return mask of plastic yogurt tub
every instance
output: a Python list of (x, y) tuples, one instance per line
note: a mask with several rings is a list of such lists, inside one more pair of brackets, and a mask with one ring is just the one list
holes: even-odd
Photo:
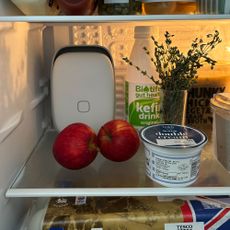
[(140, 136), (145, 148), (146, 164), (146, 173), (149, 178), (158, 183), (164, 186), (171, 187), (182, 187), (190, 185), (195, 182), (198, 176), (200, 165), (200, 158), (201, 152), (204, 146), (207, 142), (207, 136), (202, 132), (193, 128), (185, 126), (169, 124), (160, 124), (148, 126), (140, 130)]
[(214, 94), (210, 101), (211, 102), (211, 106), (213, 113), (213, 118), (214, 118), (213, 122), (214, 142), (215, 150), (215, 154), (222, 165), (229, 171), (230, 171), (230, 143), (229, 139), (230, 135), (230, 93), (217, 93), (219, 94)]

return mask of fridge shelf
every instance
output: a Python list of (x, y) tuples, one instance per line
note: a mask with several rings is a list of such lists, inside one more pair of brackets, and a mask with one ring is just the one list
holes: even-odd
[(159, 185), (148, 178), (145, 174), (145, 157), (142, 145), (134, 157), (128, 161), (119, 163), (110, 161), (106, 159), (99, 154), (94, 162), (89, 166), (83, 169), (77, 170), (69, 170), (64, 168), (57, 163), (53, 157), (52, 152), (52, 145), (57, 134), (55, 131), (49, 131), (44, 136), (26, 163), (23, 167), (13, 183), (8, 189), (5, 194), (6, 197), (45, 197), (68, 196), (172, 196), (207, 195), (230, 195), (230, 174), (220, 165), (211, 152), (212, 146), (211, 142), (205, 147), (202, 153), (201, 169), (197, 181), (192, 185), (188, 187), (174, 188), (167, 188)]
[(24, 22), (47, 23), (108, 23), (115, 22), (113, 23), (131, 22), (135, 21), (136, 22), (148, 22), (161, 20), (165, 21), (166, 20), (197, 20), (226, 19), (230, 19), (230, 14), (206, 14), (208, 15), (203, 14), (189, 15), (185, 14), (179, 15), (127, 15), (100, 15), (78, 16), (68, 16), (64, 15), (50, 16), (40, 16), (32, 15), (34, 16), (16, 15), (8, 15), (2, 16), (0, 13), (0, 22)]

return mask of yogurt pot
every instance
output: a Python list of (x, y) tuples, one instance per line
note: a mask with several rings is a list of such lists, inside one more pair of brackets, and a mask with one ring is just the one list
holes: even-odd
[(190, 185), (195, 182), (197, 178), (199, 173), (200, 163), (200, 157), (202, 150), (204, 146), (208, 140), (206, 135), (202, 132), (191, 127), (171, 124), (157, 124), (155, 125), (147, 126), (140, 130), (140, 136), (145, 148), (146, 164), (146, 173), (149, 178), (154, 181), (164, 186), (169, 187), (184, 187)]
[(215, 154), (217, 158), (224, 167), (229, 171), (230, 171), (230, 140), (229, 142), (230, 134), (230, 93), (217, 93), (219, 94), (214, 94), (210, 101), (211, 106), (213, 114), (213, 131), (215, 150)]

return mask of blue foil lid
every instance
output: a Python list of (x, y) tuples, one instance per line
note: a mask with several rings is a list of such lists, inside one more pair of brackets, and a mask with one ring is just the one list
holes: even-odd
[(201, 145), (207, 141), (207, 136), (202, 132), (193, 128), (185, 126), (169, 124), (161, 124), (157, 125), (154, 125), (148, 126), (142, 129), (140, 132), (141, 139), (145, 142), (152, 144), (156, 146), (172, 148), (187, 148), (196, 147), (200, 145)]

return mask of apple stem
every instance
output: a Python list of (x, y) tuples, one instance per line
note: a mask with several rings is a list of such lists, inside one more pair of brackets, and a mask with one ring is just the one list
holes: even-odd
[(108, 131), (104, 126), (103, 129), (106, 135), (109, 140), (112, 140), (112, 135), (110, 131), (109, 133), (109, 129)]
[(98, 149), (96, 144), (94, 143), (94, 139), (92, 136), (89, 140), (89, 148), (92, 149)]

